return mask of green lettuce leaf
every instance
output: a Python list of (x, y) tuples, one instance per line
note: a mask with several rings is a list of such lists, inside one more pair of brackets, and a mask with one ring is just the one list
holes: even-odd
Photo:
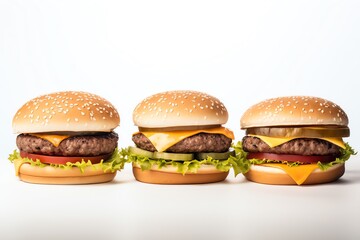
[[(246, 159), (247, 153), (243, 150), (241, 141), (240, 141), (232, 148), (234, 148), (237, 155), (242, 155), (245, 162), (243, 166), (245, 167), (243, 171), (241, 172), (245, 173), (249, 170), (251, 165), (269, 163), (280, 163), (286, 164), (291, 167), (295, 167), (300, 165), (302, 163), (298, 162), (291, 162), (277, 161), (266, 159)], [(344, 149), (340, 148), (341, 155), (333, 161), (328, 163), (324, 163), (318, 162), (317, 164), (320, 169), (324, 171), (333, 166), (336, 164), (343, 163), (349, 159), (351, 155), (355, 155), (358, 153), (353, 150), (348, 143), (345, 143), (346, 148)]]
[(151, 169), (153, 166), (157, 166), (159, 170), (160, 169), (167, 166), (172, 166), (177, 168), (177, 172), (184, 175), (187, 173), (196, 173), (199, 168), (203, 165), (213, 165), (217, 169), (221, 171), (226, 172), (232, 168), (234, 171), (234, 175), (236, 176), (240, 173), (246, 168), (244, 164), (246, 165), (245, 159), (243, 159), (244, 155), (242, 154), (231, 156), (225, 160), (219, 160), (208, 157), (207, 159), (199, 160), (194, 159), (189, 161), (171, 161), (163, 159), (153, 159), (135, 154), (129, 152), (129, 148), (125, 148), (120, 151), (120, 155), (124, 156), (124, 157), (128, 163), (134, 163), (140, 166), (143, 171)]
[(46, 164), (41, 162), (38, 159), (34, 160), (27, 158), (22, 158), (17, 150), (14, 150), (12, 154), (9, 154), (8, 161), (9, 159), (12, 163), (16, 160), (20, 160), (24, 163), (28, 163), (34, 166), (42, 167), (49, 166), (56, 168), (65, 169), (70, 169), (74, 167), (77, 167), (83, 173), (85, 170), (85, 168), (90, 166), (95, 170), (102, 170), (105, 172), (114, 172), (118, 170), (120, 170), (124, 168), (125, 161), (124, 156), (119, 153), (118, 149), (115, 149), (114, 153), (113, 153), (109, 159), (105, 161), (101, 160), (101, 162), (96, 164), (92, 164), (90, 160), (87, 161), (83, 158), (81, 162), (71, 163), (69, 162), (65, 164)]
[(358, 153), (347, 143), (345, 143), (346, 148), (344, 149), (341, 148), (340, 150), (341, 154), (336, 160), (329, 163), (324, 163), (318, 162), (317, 165), (318, 165), (320, 169), (324, 171), (333, 166), (336, 164), (343, 163), (349, 159), (351, 155), (355, 155)]

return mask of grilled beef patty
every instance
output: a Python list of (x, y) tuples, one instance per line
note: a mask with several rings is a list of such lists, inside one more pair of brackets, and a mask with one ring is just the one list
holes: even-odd
[(96, 156), (111, 153), (117, 148), (118, 136), (114, 131), (109, 133), (103, 133), (92, 135), (85, 135), (73, 136), (63, 140), (57, 148), (50, 142), (44, 139), (28, 134), (21, 134), (17, 136), (16, 143), (19, 150), (29, 153), (46, 155), (65, 156)]
[[(195, 135), (194, 135), (184, 139), (167, 149), (166, 152), (181, 153), (209, 152), (227, 152), (231, 145), (232, 139), (226, 137), (225, 135), (219, 134), (200, 133)], [(132, 139), (136, 146), (142, 149), (154, 152), (156, 150), (154, 146), (146, 136), (141, 133), (133, 135)]]
[(337, 146), (331, 143), (321, 139), (305, 138), (294, 139), (278, 146), (272, 148), (259, 138), (251, 136), (245, 136), (242, 141), (244, 151), (258, 153), (260, 152), (265, 153), (288, 154), (303, 155), (336, 155), (336, 156), (340, 154), (340, 148)]

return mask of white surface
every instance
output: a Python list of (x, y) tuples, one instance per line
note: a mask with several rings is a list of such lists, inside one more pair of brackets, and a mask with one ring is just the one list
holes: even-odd
[(132, 144), (130, 137), (135, 128), (132, 122), (131, 113), (136, 104), (145, 97), (157, 92), (172, 89), (189, 89), (205, 91), (221, 99), (228, 108), (230, 117), (227, 127), (232, 128), (238, 141), (244, 134), (239, 128), (239, 118), (246, 108), (266, 98), (284, 95), (313, 95), (329, 99), (339, 104), (348, 113), (352, 136), (347, 139), (355, 149), (360, 149), (358, 98), (360, 71), (360, 22), (360, 1), (177, 1), (6, 1), (0, 0), (0, 70), (2, 111), (0, 133), (2, 137), (0, 155), (0, 239), (7, 239), (140, 239), (322, 239), (359, 239), (360, 164), (358, 155), (348, 162), (345, 176), (337, 183), (306, 187), (268, 186), (246, 182), (242, 176), (235, 178), (230, 174), (226, 182), (206, 185), (168, 186), (142, 184), (134, 181), (129, 166), (117, 175), (114, 183), (83, 186), (54, 186), (25, 184), (16, 179), (12, 165), (6, 160), (9, 153), (16, 148), (14, 135), (11, 129), (12, 116), (24, 102), (40, 94), (62, 90), (85, 90), (104, 96), (118, 108), (121, 116), (121, 124), (117, 131), (120, 137), (120, 148)]

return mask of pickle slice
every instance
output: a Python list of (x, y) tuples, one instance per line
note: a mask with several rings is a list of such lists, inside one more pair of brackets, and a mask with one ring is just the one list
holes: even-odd
[(153, 158), (154, 153), (150, 151), (144, 150), (143, 149), (131, 146), (129, 148), (129, 152), (133, 154), (135, 154), (143, 156), (150, 158)]
[(153, 157), (157, 159), (161, 159), (177, 161), (184, 161), (193, 160), (194, 158), (194, 154), (190, 153), (177, 153), (159, 152), (154, 152)]
[(337, 127), (331, 126), (327, 127), (307, 126), (302, 127), (268, 127), (250, 128), (246, 130), (246, 134), (259, 135), (273, 137), (311, 137), (315, 138), (330, 137), (350, 137), (350, 131), (348, 127)]
[(195, 157), (200, 160), (205, 159), (209, 156), (210, 157), (214, 159), (221, 160), (225, 160), (229, 158), (229, 156), (235, 156), (235, 151), (233, 150), (230, 151), (218, 153), (217, 152), (201, 153), (196, 153)]

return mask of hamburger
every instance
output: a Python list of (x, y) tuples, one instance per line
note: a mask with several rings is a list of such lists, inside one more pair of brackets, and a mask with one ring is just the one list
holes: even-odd
[(124, 163), (117, 150), (118, 136), (113, 130), (120, 124), (120, 118), (118, 112), (112, 104), (102, 97), (87, 92), (71, 91), (63, 91), (40, 96), (33, 99), (24, 104), (16, 113), (12, 122), (13, 131), (19, 134), (16, 139), (17, 150), (10, 154), (9, 160), (14, 163), (16, 175), (24, 182), (44, 184), (83, 184), (107, 182), (113, 180), (117, 171), (123, 168)]
[(127, 161), (132, 163), (134, 177), (139, 181), (148, 183), (165, 184), (185, 184), (217, 182), (222, 181), (228, 176), (229, 170), (233, 167), (235, 175), (241, 172), (241, 166), (231, 146), (234, 136), (233, 132), (222, 125), (228, 121), (228, 111), (222, 102), (218, 99), (205, 93), (194, 91), (168, 91), (155, 94), (146, 98), (137, 105), (133, 112), (133, 123), (138, 127), (138, 131), (133, 134), (132, 139), (135, 145), (126, 149)]
[(267, 184), (293, 185), (312, 184), (317, 184), (335, 181), (345, 173), (345, 162), (351, 155), (355, 154), (353, 149), (343, 141), (343, 137), (349, 137), (348, 117), (343, 109), (331, 101), (317, 97), (301, 96), (289, 96), (269, 99), (256, 104), (248, 109), (242, 116), (240, 120), (240, 127), (246, 131), (246, 135), (243, 139), (241, 145), (237, 145), (237, 149), (245, 150), (248, 167), (244, 173), (245, 177), (250, 181)]

